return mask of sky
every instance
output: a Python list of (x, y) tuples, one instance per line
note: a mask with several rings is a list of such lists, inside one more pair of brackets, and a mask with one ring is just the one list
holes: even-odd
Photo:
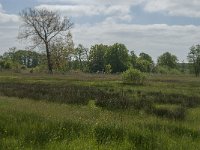
[(2, 54), (10, 48), (15, 46), (19, 49), (23, 49), (31, 45), (31, 43), (17, 40), (19, 29), (21, 22), (19, 16), (19, 12), (26, 8), (33, 8), (37, 9), (44, 8), (51, 10), (59, 11), (64, 16), (68, 16), (74, 24), (74, 28), (72, 30), (73, 40), (76, 45), (81, 44), (88, 48), (92, 45), (101, 43), (110, 45), (116, 43), (116, 42), (125, 44), (130, 51), (134, 50), (137, 54), (144, 52), (152, 56), (155, 61), (161, 54), (167, 51), (177, 56), (180, 62), (187, 61), (187, 55), (191, 46), (195, 45), (200, 43), (200, 0), (0, 0), (0, 54)]

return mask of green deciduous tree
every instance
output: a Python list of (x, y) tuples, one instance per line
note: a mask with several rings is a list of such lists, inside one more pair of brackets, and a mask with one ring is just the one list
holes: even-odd
[(152, 63), (147, 60), (143, 59), (139, 57), (136, 61), (136, 68), (142, 72), (151, 72), (152, 68)]
[(91, 47), (89, 55), (89, 68), (91, 72), (104, 71), (105, 65), (105, 59), (106, 51), (108, 50), (108, 46), (106, 45), (101, 44), (99, 45), (95, 45)]
[(37, 66), (41, 63), (41, 54), (38, 53), (33, 51), (25, 50), (18, 50), (15, 48), (10, 48), (8, 52), (4, 53), (1, 59), (2, 68), (9, 69), (13, 68), (14, 69), (15, 67), (19, 68), (20, 66), (23, 67), (29, 68), (33, 68)]
[(188, 59), (191, 64), (192, 64), (194, 72), (196, 76), (199, 76), (200, 72), (200, 45), (195, 45), (197, 46), (192, 46), (190, 49), (190, 51), (188, 55)]
[(130, 56), (130, 62), (133, 68), (136, 68), (136, 62), (138, 57), (137, 56), (134, 51), (131, 51), (130, 54), (129, 58)]
[(140, 53), (139, 57), (136, 59), (136, 68), (142, 72), (148, 72), (148, 73), (152, 72), (152, 71), (154, 67), (154, 63), (151, 56), (145, 53)]
[(139, 54), (140, 59), (146, 60), (151, 63), (153, 64), (153, 62), (152, 57), (148, 54), (142, 52), (142, 53)]
[(129, 63), (129, 58), (128, 51), (125, 45), (123, 44), (121, 44), (117, 43), (113, 45), (108, 48), (106, 55), (106, 64), (110, 64), (112, 68), (112, 73), (121, 72), (122, 72), (128, 69)]
[(157, 65), (166, 67), (170, 68), (174, 69), (172, 68), (177, 68), (177, 66), (178, 60), (176, 56), (171, 54), (172, 53), (167, 52), (165, 53), (160, 56), (159, 57), (157, 61)]
[(76, 60), (74, 61), (78, 62), (77, 67), (79, 69), (83, 71), (85, 70), (89, 70), (87, 69), (88, 67), (89, 53), (89, 49), (84, 47), (82, 44), (79, 44), (77, 48), (75, 50), (75, 58)]
[(27, 67), (28, 68), (33, 68), (39, 65), (40, 63), (40, 57), (41, 55), (39, 53), (31, 51), (25, 50), (19, 50), (15, 52), (14, 55), (14, 59), (15, 57), (14, 63), (18, 63)]

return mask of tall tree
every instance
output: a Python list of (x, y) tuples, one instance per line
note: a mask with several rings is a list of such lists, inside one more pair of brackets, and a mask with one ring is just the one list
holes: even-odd
[(136, 63), (136, 68), (142, 72), (146, 72), (150, 73), (151, 72), (153, 68), (153, 64), (149, 61), (145, 59), (142, 58), (142, 57), (138, 57), (140, 58), (137, 58)]
[(129, 58), (130, 56), (130, 62), (132, 66), (133, 67), (134, 67), (135, 69), (136, 65), (137, 56), (134, 51), (131, 51), (130, 54)]
[(23, 24), (20, 29), (21, 29), (19, 33), (19, 39), (28, 39), (33, 41), (34, 47), (36, 47), (40, 45), (44, 46), (46, 50), (48, 69), (51, 74), (53, 71), (51, 56), (51, 50), (50, 45), (51, 47), (51, 42), (55, 40), (57, 37), (62, 38), (63, 36), (63, 32), (65, 32), (69, 30), (73, 25), (70, 20), (66, 17), (62, 18), (58, 12), (55, 12), (44, 9), (34, 9), (30, 8), (23, 10), (20, 14), (20, 16), (23, 22)]
[(198, 76), (199, 76), (200, 72), (200, 45), (195, 45), (197, 46), (192, 46), (190, 49), (190, 51), (188, 55), (188, 59), (191, 64), (192, 64), (194, 71), (195, 75)]
[(14, 58), (13, 63), (20, 63), (18, 64), (23, 65), (27, 67), (28, 68), (32, 68), (37, 66), (38, 64), (39, 66), (40, 60), (41, 54), (40, 54), (36, 52), (24, 50), (18, 50), (13, 54)]
[(173, 68), (171, 69), (176, 68), (177, 68), (177, 66), (178, 60), (176, 56), (171, 54), (172, 53), (167, 52), (163, 54), (158, 58), (157, 63), (159, 66), (165, 66), (163, 67)]
[(2, 62), (6, 63), (7, 62), (11, 62), (13, 68), (16, 65), (22, 66), (22, 65), (27, 67), (28, 68), (32, 68), (38, 66), (41, 62), (41, 57), (42, 55), (36, 52), (27, 50), (18, 50), (15, 48), (11, 48), (10, 47), (9, 52), (4, 53), (2, 57)]
[(151, 63), (153, 63), (152, 57), (148, 54), (142, 52), (142, 53), (139, 54), (139, 55), (141, 59), (149, 61)]
[(108, 51), (108, 46), (106, 45), (101, 44), (99, 45), (95, 45), (91, 47), (89, 55), (89, 68), (91, 72), (104, 71), (105, 65), (105, 56), (107, 49)]
[(114, 45), (110, 46), (106, 54), (106, 64), (110, 64), (112, 68), (112, 73), (121, 72), (125, 71), (128, 67), (129, 63), (129, 58), (128, 51), (125, 45), (123, 44), (115, 43)]
[[(77, 48), (75, 50), (75, 57), (77, 62), (78, 60), (78, 63), (79, 69), (83, 71), (84, 67), (84, 64), (86, 64), (88, 61), (89, 57), (89, 53), (88, 55), (89, 51), (87, 47), (86, 49), (83, 45), (79, 44)], [(83, 62), (87, 62), (85, 63)]]

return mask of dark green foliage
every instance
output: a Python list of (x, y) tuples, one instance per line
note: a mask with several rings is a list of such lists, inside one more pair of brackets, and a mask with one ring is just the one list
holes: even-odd
[(142, 72), (148, 72), (148, 73), (152, 72), (154, 67), (154, 63), (150, 55), (149, 55), (145, 53), (140, 53), (139, 57), (136, 59), (135, 64), (133, 67), (136, 68)]
[(87, 104), (90, 99), (94, 99), (95, 91), (95, 89), (88, 87), (71, 85), (59, 86), (43, 84), (35, 83), (36, 84), (20, 83), (1, 83), (0, 86), (0, 94), (2, 95), (9, 96), (13, 96), (21, 98), (29, 98), (37, 100), (43, 100), (41, 99), (52, 101), (65, 103), (80, 104)]
[[(15, 66), (14, 65), (18, 64), (24, 66), (26, 66), (28, 68), (33, 68), (37, 66), (41, 63), (41, 59), (42, 55), (36, 52), (24, 50), (17, 50), (13, 48), (13, 49), (10, 50), (10, 52), (4, 53), (3, 57), (2, 55), (2, 62), (4, 62), (3, 68), (4, 67), (6, 69), (10, 69)], [(10, 63), (9, 65), (7, 64)]]
[(147, 112), (151, 112), (159, 116), (163, 116), (169, 118), (180, 118), (184, 119), (185, 114), (184, 109), (178, 109), (172, 112), (167, 109), (156, 109), (153, 107), (153, 103), (160, 104), (176, 104), (191, 108), (192, 107), (197, 107), (200, 103), (200, 98), (195, 96), (188, 96), (181, 94), (168, 94), (160, 92), (139, 92), (118, 90), (118, 91), (111, 89), (106, 89), (104, 90), (96, 87), (84, 86), (80, 86), (70, 84), (62, 85), (38, 83), (32, 83), (34, 84), (26, 83), (13, 83), (5, 82), (0, 84), (0, 94), (2, 95), (23, 98), (29, 98), (37, 100), (45, 100), (55, 102), (73, 104), (81, 104), (85, 105), (88, 104), (89, 100), (95, 100), (96, 105), (108, 109), (128, 109), (132, 108), (137, 109), (142, 109)]
[(125, 45), (123, 44), (121, 44), (117, 43), (113, 45), (108, 48), (105, 58), (106, 60), (106, 64), (110, 64), (112, 68), (112, 73), (122, 72), (128, 69), (129, 62), (129, 58), (128, 51)]
[(145, 53), (140, 53), (139, 58), (147, 61), (151, 63), (152, 65), (153, 63), (153, 61), (151, 56)]
[(13, 65), (12, 61), (3, 59), (1, 60), (0, 61), (0, 68), (3, 69), (7, 69), (5, 70), (12, 69)]
[(108, 51), (108, 46), (106, 45), (100, 44), (102, 45), (96, 45), (92, 46), (89, 54), (89, 68), (91, 72), (104, 71), (105, 65), (105, 56), (107, 49)]
[(179, 107), (174, 110), (172, 110), (165, 108), (156, 108), (152, 109), (152, 113), (156, 115), (156, 116), (172, 119), (177, 120), (181, 120), (185, 119), (186, 115), (186, 109), (182, 107)]
[(89, 58), (89, 68), (91, 72), (104, 72), (106, 67), (106, 65), (110, 64), (111, 68), (110, 72), (111, 71), (113, 73), (122, 72), (126, 70), (128, 68), (129, 64), (129, 58), (128, 51), (125, 45), (123, 44), (115, 43), (114, 45), (110, 46), (101, 44), (92, 46), (90, 51)]
[(75, 52), (74, 56), (75, 54), (75, 58), (76, 60), (74, 62), (74, 69), (79, 69), (83, 71), (86, 71), (88, 68), (89, 52), (89, 50), (82, 45), (80, 43), (76, 49), (75, 48)]
[(139, 96), (139, 98), (134, 100), (134, 108), (139, 110), (143, 110), (147, 112), (147, 113), (151, 113), (152, 111), (153, 108), (154, 110), (154, 105), (153, 100), (148, 98), (145, 96)]
[(195, 45), (197, 46), (192, 46), (190, 49), (190, 51), (188, 55), (188, 59), (191, 64), (192, 64), (193, 71), (197, 77), (198, 75), (199, 77), (200, 71), (200, 45)]
[(38, 84), (40, 83), (31, 84), (25, 83), (27, 84), (17, 83), (0, 83), (0, 94), (2, 95), (23, 98), (29, 98), (37, 100), (46, 100), (50, 101), (57, 102), (72, 104), (88, 104), (89, 100), (94, 99), (96, 100), (96, 105), (110, 109), (110, 108), (115, 109), (124, 109), (129, 107), (132, 106), (132, 101), (122, 92), (107, 92), (103, 90), (99, 90), (98, 88), (85, 86), (67, 85), (62, 86), (56, 85)]
[(96, 105), (102, 107), (109, 109), (125, 109), (129, 108), (133, 106), (133, 102), (123, 91), (121, 92), (107, 92), (99, 91), (97, 95), (96, 96)]
[(152, 63), (148, 61), (140, 58), (139, 57), (136, 61), (136, 68), (142, 72), (146, 72), (150, 73), (151, 72), (153, 68), (153, 64), (150, 64)]
[(181, 104), (183, 106), (190, 107), (188, 108), (195, 107), (196, 107), (200, 105), (200, 98), (196, 96), (188, 96), (186, 95), (173, 93), (169, 94), (161, 92), (150, 92), (146, 93), (146, 95), (152, 97), (154, 102), (162, 104)]
[(16, 51), (13, 55), (14, 55), (14, 62), (18, 62), (18, 63), (27, 67), (28, 68), (33, 68), (37, 66), (41, 63), (40, 60), (41, 55), (39, 53), (31, 51), (21, 50)]
[(130, 62), (133, 68), (137, 67), (136, 66), (137, 55), (136, 55), (134, 51), (131, 51), (130, 53), (129, 60), (130, 58)]
[(163, 54), (158, 58), (157, 63), (158, 66), (163, 66), (171, 68), (177, 68), (177, 64), (178, 60), (176, 56), (171, 54), (172, 53), (167, 52)]

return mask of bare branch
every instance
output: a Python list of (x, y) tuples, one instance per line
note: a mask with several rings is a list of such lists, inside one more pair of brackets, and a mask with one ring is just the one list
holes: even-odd
[(44, 45), (46, 49), (49, 71), (52, 72), (51, 58), (50, 47), (50, 42), (57, 38), (58, 37), (63, 37), (62, 33), (67, 31), (72, 28), (73, 25), (70, 20), (66, 17), (64, 17), (64, 19), (61, 18), (59, 13), (57, 12), (50, 11), (45, 9), (33, 9), (29, 8), (24, 10), (20, 13), (21, 18), (24, 24), (20, 27), (20, 31), (18, 37), (20, 39), (26, 39), (24, 40), (30, 39), (34, 43), (34, 47), (36, 47), (40, 45)]

